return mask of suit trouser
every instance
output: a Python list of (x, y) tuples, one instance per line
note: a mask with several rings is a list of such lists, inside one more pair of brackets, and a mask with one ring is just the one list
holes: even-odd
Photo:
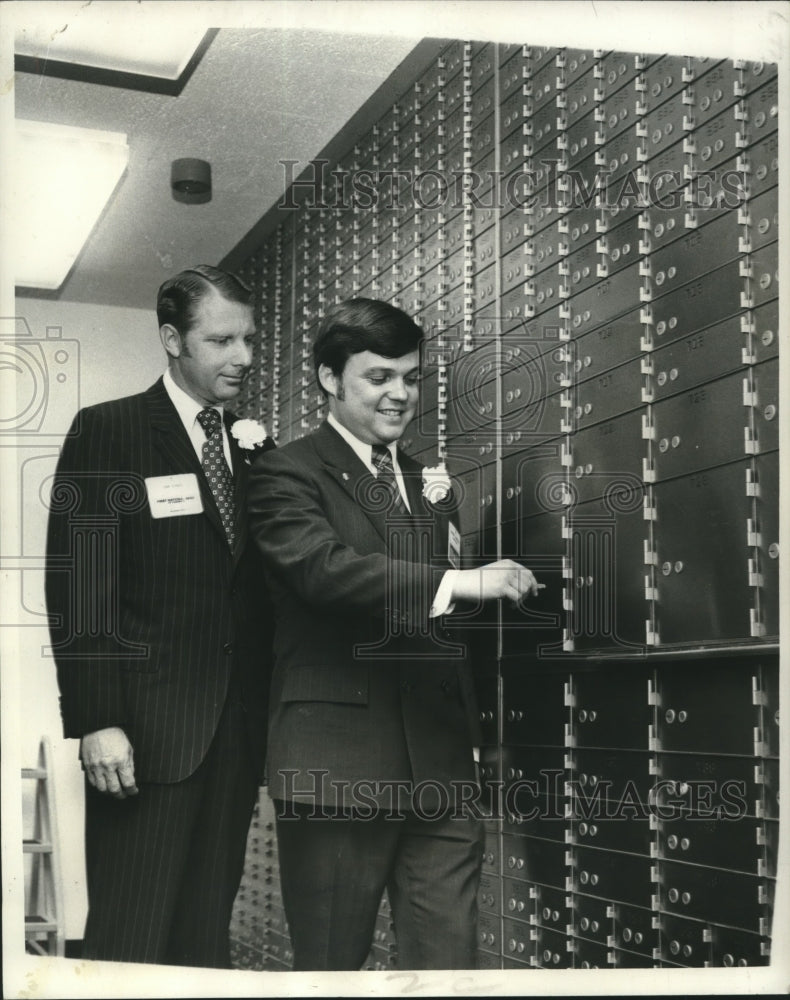
[(277, 802), (277, 834), (283, 902), (290, 929), (296, 970), (359, 970), (369, 951), (383, 890), (387, 887), (398, 946), (398, 967), (405, 969), (470, 969), (475, 967), (477, 899), (484, 835), (481, 821), (472, 817), (454, 818), (448, 813), (433, 821), (408, 811), (393, 819), (381, 810), (371, 820), (335, 814), (328, 818), (311, 818), (314, 806), (287, 802), (287, 812), (298, 819), (282, 818), (284, 802)]
[(84, 958), (230, 968), (228, 930), (234, 901), (243, 871), (247, 834), (258, 791), (258, 780), (248, 747), (242, 708), (237, 698), (229, 696), (211, 745), (199, 768), (185, 780), (170, 784), (142, 783), (138, 795), (120, 801), (104, 795), (86, 783), (86, 854), (89, 909), (84, 938)]

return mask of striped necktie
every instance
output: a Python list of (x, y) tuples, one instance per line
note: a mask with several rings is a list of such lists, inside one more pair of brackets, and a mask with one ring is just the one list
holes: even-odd
[(388, 447), (380, 444), (372, 444), (372, 461), (377, 471), (377, 481), (383, 484), (389, 492), (392, 498), (391, 512), (401, 515), (408, 515), (408, 510), (403, 501), (396, 478), (391, 453)]
[(227, 538), (229, 546), (233, 548), (235, 537), (235, 510), (233, 478), (225, 457), (220, 413), (212, 407), (206, 407), (196, 415), (207, 437), (202, 449), (202, 466), (218, 509)]

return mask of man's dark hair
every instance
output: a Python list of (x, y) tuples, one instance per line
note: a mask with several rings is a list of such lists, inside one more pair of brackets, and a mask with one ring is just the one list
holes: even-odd
[(209, 292), (212, 287), (226, 299), (245, 305), (252, 305), (252, 292), (237, 276), (208, 265), (197, 265), (181, 272), (165, 281), (159, 288), (156, 307), (159, 326), (170, 323), (182, 336), (187, 334), (194, 324), (198, 305)]
[[(321, 365), (327, 365), (337, 378), (341, 377), (348, 359), (353, 354), (368, 351), (387, 358), (398, 358), (419, 348), (424, 336), (424, 330), (402, 310), (384, 301), (364, 298), (356, 298), (344, 301), (330, 308), (320, 323), (313, 347), (313, 356), (316, 378)], [(327, 395), (319, 379), (319, 388)]]

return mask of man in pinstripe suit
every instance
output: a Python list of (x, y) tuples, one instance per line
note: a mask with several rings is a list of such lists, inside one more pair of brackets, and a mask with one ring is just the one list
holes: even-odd
[(268, 670), (267, 600), (256, 552), (249, 543), (246, 509), (248, 457), (232, 433), (234, 417), (223, 407), (237, 395), (250, 368), (254, 326), (249, 290), (233, 276), (203, 264), (167, 280), (158, 291), (157, 314), (169, 366), (163, 377), (141, 394), (88, 407), (78, 414), (63, 445), (52, 492), (48, 541), (47, 596), (65, 736), (80, 739), (80, 756), (86, 776), (86, 859), (89, 907), (82, 952), (86, 958), (230, 967), (228, 925), (243, 866), (247, 832), (263, 768)]

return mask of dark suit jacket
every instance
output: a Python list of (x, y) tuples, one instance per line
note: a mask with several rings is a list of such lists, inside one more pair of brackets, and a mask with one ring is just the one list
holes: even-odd
[[(321, 784), (309, 771), (327, 771), (318, 800), (331, 804), (353, 804), (353, 796), (338, 793), (332, 782), (430, 781), (447, 788), (452, 780), (474, 780), (472, 745), (478, 736), (472, 680), (463, 647), (451, 640), (441, 621), (427, 616), (439, 582), (447, 568), (448, 514), (422, 498), (421, 465), (399, 452), (413, 517), (412, 530), (388, 520), (375, 479), (338, 433), (326, 423), (313, 434), (255, 458), (250, 475), (250, 528), (264, 558), (276, 618), (268, 761), (270, 795), (281, 798)], [(391, 791), (379, 796), (374, 792), (364, 794), (386, 806)]]
[[(270, 649), (269, 605), (258, 555), (249, 541), (246, 502), (248, 466), (245, 455), (231, 435), (238, 518), (236, 547), (231, 554), (218, 512), (191, 441), (161, 380), (144, 393), (86, 408), (78, 414), (62, 448), (53, 486), (48, 534), (46, 592), (65, 734), (73, 738), (108, 726), (122, 726), (132, 743), (138, 781), (175, 782), (189, 776), (203, 760), (222, 712), (232, 670), (241, 682), (256, 764), (262, 770)], [(204, 513), (155, 519), (151, 515), (144, 479), (193, 472), (200, 486)], [(235, 418), (225, 413), (228, 428)]]

